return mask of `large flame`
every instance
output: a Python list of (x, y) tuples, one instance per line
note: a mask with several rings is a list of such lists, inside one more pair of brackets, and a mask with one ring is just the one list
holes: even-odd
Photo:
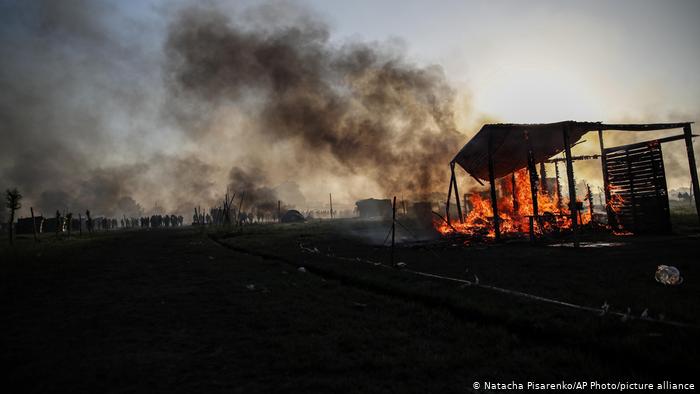
[[(521, 169), (514, 174), (515, 183), (510, 177), (503, 178), (499, 181), (502, 196), (498, 201), (498, 215), (500, 219), (500, 228), (501, 234), (522, 234), (530, 232), (530, 219), (533, 215), (533, 207), (529, 172), (525, 169)], [(471, 207), (461, 223), (459, 218), (451, 220), (449, 224), (444, 221), (434, 221), (435, 228), (443, 234), (457, 233), (490, 237), (495, 237), (493, 222), (493, 211), (490, 198), (480, 193), (470, 193), (469, 200)], [(567, 201), (558, 201), (557, 195), (562, 195), (556, 189), (547, 193), (539, 186), (537, 196), (539, 220), (533, 219), (533, 231), (538, 234), (545, 232), (569, 229), (572, 225)], [(590, 210), (579, 210), (579, 223), (586, 224), (590, 222), (591, 218)], [(588, 205), (592, 200), (588, 198)]]

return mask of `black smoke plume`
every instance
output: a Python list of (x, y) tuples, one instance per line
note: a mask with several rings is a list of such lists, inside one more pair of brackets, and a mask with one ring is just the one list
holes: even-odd
[(453, 113), (454, 93), (439, 66), (418, 67), (405, 60), (400, 51), (377, 44), (355, 43), (331, 44), (328, 26), (308, 16), (281, 23), (269, 20), (275, 9), (265, 8), (267, 24), (254, 19), (236, 19), (213, 7), (192, 7), (181, 11), (170, 25), (166, 46), (167, 61), (166, 72), (172, 112), (178, 121), (188, 125), (192, 138), (196, 139), (209, 132), (212, 114), (230, 107), (245, 108), (251, 120), (249, 124), (263, 141), (291, 143), (297, 151), (294, 155), (295, 165), (309, 169), (322, 166), (342, 175), (359, 174), (374, 180), (388, 194), (402, 192), (425, 196), (444, 182), (446, 164), (463, 138), (456, 130)]

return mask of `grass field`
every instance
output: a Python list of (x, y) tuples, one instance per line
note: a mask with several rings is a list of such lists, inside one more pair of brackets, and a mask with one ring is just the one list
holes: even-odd
[[(239, 229), (222, 230), (194, 228), (150, 231), (122, 231), (58, 240), (48, 235), (38, 244), (23, 236), (14, 247), (2, 243), (0, 272), (3, 354), (5, 384), (22, 392), (212, 392), (471, 392), (473, 381), (523, 381), (553, 382), (573, 379), (694, 382), (699, 374), (700, 274), (697, 255), (698, 237), (688, 233), (661, 237), (613, 237), (620, 246), (574, 250), (568, 247), (532, 246), (522, 241), (465, 247), (457, 242), (416, 242), (414, 238), (428, 238), (407, 223), (410, 233), (400, 229), (396, 260), (405, 263), (405, 270), (388, 268), (389, 249), (381, 245), (388, 223), (338, 220), (284, 225), (254, 225)], [(478, 287), (417, 275), (409, 271), (428, 272), (484, 284), (591, 307), (607, 304), (636, 318), (646, 309), (651, 318), (690, 324), (685, 327), (583, 311)], [(664, 287), (652, 279), (657, 264), (677, 265), (686, 280), (680, 287)]]

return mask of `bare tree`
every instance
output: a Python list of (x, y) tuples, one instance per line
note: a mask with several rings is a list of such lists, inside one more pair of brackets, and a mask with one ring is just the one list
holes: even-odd
[(21, 201), (22, 196), (16, 188), (12, 189), (13, 190), (7, 189), (6, 192), (6, 207), (10, 210), (9, 229), (9, 234), (10, 244), (13, 244), (14, 238), (14, 221), (15, 211), (21, 208), (20, 199)]

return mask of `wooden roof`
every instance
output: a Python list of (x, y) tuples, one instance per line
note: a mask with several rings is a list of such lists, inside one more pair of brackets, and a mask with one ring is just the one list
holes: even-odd
[(490, 154), (493, 159), (495, 178), (500, 178), (527, 166), (527, 158), (528, 146), (531, 146), (536, 163), (543, 162), (564, 150), (563, 131), (568, 128), (570, 146), (575, 145), (588, 131), (607, 130), (630, 131), (649, 131), (680, 128), (687, 126), (691, 123), (621, 124), (605, 124), (601, 122), (588, 122), (565, 121), (556, 123), (540, 124), (487, 124), (458, 152), (453, 161), (461, 166), (468, 173), (477, 179), (488, 180), (488, 159)]

